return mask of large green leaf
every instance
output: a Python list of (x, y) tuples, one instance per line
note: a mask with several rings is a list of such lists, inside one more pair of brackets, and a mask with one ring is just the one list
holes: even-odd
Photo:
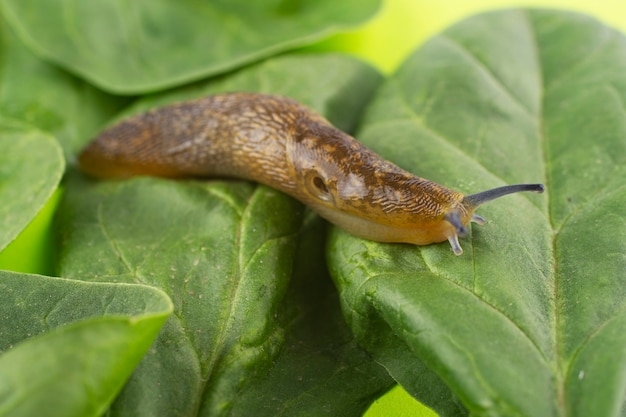
[(99, 416), (106, 410), (158, 333), (163, 323), (172, 310), (171, 302), (163, 292), (149, 287), (123, 284), (90, 283), (0, 271), (0, 416), (20, 417), (41, 416)]
[(68, 183), (64, 211), (68, 217), (65, 222), (66, 252), (62, 258), (61, 275), (76, 278), (121, 282), (139, 282), (161, 288), (171, 296), (175, 306), (175, 315), (166, 323), (154, 349), (147, 355), (112, 409), (114, 415), (125, 415), (131, 409), (135, 415), (192, 415), (196, 413), (215, 415), (235, 399), (249, 368), (267, 368), (276, 354), (283, 336), (281, 330), (272, 325), (272, 320), (285, 291), (292, 266), (299, 220), (297, 204), (276, 192), (243, 184), (230, 188), (223, 184), (210, 185), (141, 179), (122, 183)]
[(105, 90), (125, 94), (147, 92), (174, 86), (227, 71), (252, 61), (318, 40), (342, 29), (362, 22), (373, 14), (379, 6), (379, 0), (353, 0), (338, 2), (333, 0), (297, 1), (257, 1), (243, 0), (226, 2), (193, 0), (148, 0), (127, 2), (105, 1), (86, 2), (67, 0), (2, 0), (2, 5), (8, 20), (19, 32), (22, 38), (42, 56), (87, 79)]
[(36, 129), (15, 121), (5, 119), (0, 116), (0, 199), (2, 203), (0, 207), (0, 251), (10, 243), (34, 217), (45, 204), (56, 188), (62, 176), (64, 169), (64, 163), (60, 148), (53, 138)]
[[(68, 179), (64, 201), (60, 210), (62, 245), (59, 271), (62, 276), (100, 281), (139, 282), (161, 288), (171, 296), (176, 311), (110, 410), (111, 415), (242, 415), (332, 415), (359, 416), (373, 397), (392, 383), (386, 372), (357, 346), (347, 327), (343, 324), (336, 293), (325, 270), (322, 250), (323, 228), (311, 229), (301, 237), (303, 206), (277, 191), (243, 182), (219, 182), (173, 181), (143, 178), (122, 182), (101, 182), (88, 180), (77, 174)], [(275, 59), (220, 80), (140, 102), (131, 111), (212, 92), (228, 90), (264, 91), (289, 95), (314, 106), (342, 126), (354, 126), (360, 112), (378, 84), (380, 76), (368, 66), (341, 56), (297, 56)], [(307, 394), (315, 392), (315, 401)], [(337, 397), (339, 388), (345, 395)]]
[(393, 381), (385, 370), (377, 364), (359, 347), (342, 319), (338, 296), (330, 278), (324, 258), (325, 233), (319, 233), (324, 223), (318, 216), (309, 216), (301, 233), (292, 281), (279, 312), (285, 324), (285, 336), (284, 347), (269, 371), (258, 375), (256, 380), (245, 390), (241, 392), (230, 415), (243, 417), (251, 415), (272, 417), (297, 415), (314, 417), (361, 416), (374, 397), (380, 395)]
[[(626, 146), (626, 40), (623, 35), (585, 16), (553, 11), (507, 11), (475, 16), (443, 32), (422, 46), (383, 87), (367, 113), (359, 138), (388, 158), (418, 174), (464, 192), (474, 192), (508, 183), (545, 181), (548, 195), (517, 195), (493, 202), (478, 211), (490, 221), (473, 229), (471, 236), (463, 240), (464, 254), (455, 258), (447, 243), (422, 247), (377, 244), (360, 240), (335, 230), (327, 253), (348, 321), (355, 334), (409, 391), (445, 415), (531, 416), (623, 416), (626, 385)], [(454, 397), (441, 401), (446, 392), (444, 382), (468, 410), (456, 407)], [(424, 379), (423, 364), (439, 377)]]
[(93, 135), (102, 124), (112, 116), (125, 101), (103, 93), (92, 86), (41, 60), (32, 54), (16, 37), (3, 22), (0, 28), (0, 83), (1, 87), (0, 102), (0, 116), (15, 119), (36, 127), (55, 136), (63, 148), (65, 156), (70, 162), (89, 136)]

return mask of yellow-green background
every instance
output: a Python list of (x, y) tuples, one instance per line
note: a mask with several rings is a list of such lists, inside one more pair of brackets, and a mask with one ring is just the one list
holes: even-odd
[[(582, 12), (594, 16), (609, 25), (626, 33), (626, 0), (548, 0), (544, 1), (478, 0), (386, 0), (378, 15), (368, 23), (348, 33), (336, 36), (317, 45), (312, 49), (344, 51), (360, 57), (373, 65), (386, 74), (392, 73), (408, 54), (433, 34), (470, 15), (488, 10), (513, 7), (525, 7), (556, 8)], [(60, 195), (58, 191), (46, 207), (20, 236), (0, 254), (0, 268), (24, 272), (51, 274), (54, 242), (50, 231), (53, 220), (53, 212)], [(397, 386), (373, 404), (364, 416), (375, 417), (435, 416), (435, 414), (419, 404)]]

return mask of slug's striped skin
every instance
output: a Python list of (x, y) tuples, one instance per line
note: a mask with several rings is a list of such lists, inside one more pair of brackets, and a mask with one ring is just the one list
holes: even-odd
[(495, 197), (517, 191), (543, 191), (543, 186), (537, 184), (508, 186), (465, 197), (460, 193), (414, 175), (383, 159), (350, 136), (332, 126), (326, 119), (293, 100), (284, 97), (250, 93), (230, 93), (169, 105), (125, 120), (107, 129), (85, 148), (79, 157), (79, 166), (86, 173), (101, 178), (124, 178), (137, 175), (150, 175), (176, 178), (213, 176), (242, 178), (266, 184), (296, 198), (336, 225), (359, 237), (384, 242), (402, 242), (422, 245), (449, 240), (455, 253), (463, 253), (456, 236), (465, 234), (465, 228), (470, 221), (483, 222), (482, 218), (473, 214), (478, 205)]

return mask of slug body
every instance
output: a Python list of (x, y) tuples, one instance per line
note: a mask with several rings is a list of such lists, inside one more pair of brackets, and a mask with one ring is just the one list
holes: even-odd
[(473, 212), (481, 203), (512, 192), (527, 191), (543, 192), (541, 184), (527, 184), (507, 186), (468, 196), (414, 175), (383, 159), (350, 136), (332, 126), (326, 119), (293, 100), (284, 97), (250, 93), (230, 93), (169, 105), (125, 120), (105, 130), (86, 147), (79, 156), (79, 166), (85, 173), (101, 178), (124, 178), (137, 175), (149, 175), (175, 178), (216, 176), (242, 178), (266, 184), (296, 198), (333, 223), (356, 236), (383, 242), (401, 242), (422, 245), (449, 240), (456, 255), (463, 253), (457, 237), (464, 234), (469, 221), (485, 222)]

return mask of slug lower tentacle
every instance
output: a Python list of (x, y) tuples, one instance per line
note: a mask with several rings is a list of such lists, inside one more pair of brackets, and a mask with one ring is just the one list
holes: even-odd
[(85, 173), (101, 178), (124, 178), (137, 175), (150, 175), (176, 178), (213, 176), (242, 178), (266, 184), (298, 199), (328, 220), (356, 236), (383, 242), (401, 242), (422, 245), (449, 240), (455, 255), (463, 253), (457, 237), (464, 235), (469, 222), (485, 223), (483, 218), (473, 213), (480, 204), (506, 194), (522, 191), (543, 192), (542, 184), (523, 184), (502, 187), (467, 196), (410, 173), (383, 159), (350, 136), (334, 127), (323, 117), (293, 100), (284, 97), (251, 93), (230, 93), (169, 105), (125, 120), (105, 130), (83, 150), (79, 157), (79, 166)]

